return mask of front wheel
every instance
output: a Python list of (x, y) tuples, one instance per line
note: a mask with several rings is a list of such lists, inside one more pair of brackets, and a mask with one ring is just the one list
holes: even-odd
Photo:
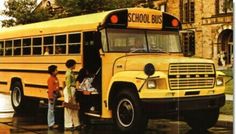
[(128, 90), (122, 90), (117, 96), (112, 110), (114, 123), (115, 123), (117, 127), (121, 132), (128, 133), (142, 133), (146, 127), (147, 125), (147, 120), (146, 116), (143, 111), (140, 101), (137, 95), (132, 92)]
[(210, 109), (195, 111), (189, 111), (185, 113), (185, 116), (184, 116), (187, 123), (191, 128), (195, 130), (204, 131), (210, 128), (211, 127), (213, 127), (217, 121), (219, 116), (219, 108), (213, 108), (215, 109)]

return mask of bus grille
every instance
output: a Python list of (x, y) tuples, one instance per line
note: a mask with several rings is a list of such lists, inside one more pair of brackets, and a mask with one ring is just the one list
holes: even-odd
[(190, 89), (209, 88), (213, 88), (215, 81), (215, 74), (214, 65), (212, 64), (170, 64), (169, 69), (169, 82), (170, 88), (174, 90), (183, 89)]

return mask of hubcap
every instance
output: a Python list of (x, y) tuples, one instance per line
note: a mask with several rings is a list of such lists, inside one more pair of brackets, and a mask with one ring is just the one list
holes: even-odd
[(20, 88), (18, 87), (14, 87), (13, 91), (11, 92), (13, 92), (13, 96), (12, 97), (14, 98), (12, 98), (14, 106), (17, 107), (20, 105), (22, 95), (21, 94)]
[(117, 108), (117, 114), (118, 120), (122, 126), (127, 127), (128, 127), (133, 123), (134, 117), (134, 109), (133, 105), (130, 100), (129, 100), (125, 98), (126, 99), (121, 99), (123, 100), (119, 101)]

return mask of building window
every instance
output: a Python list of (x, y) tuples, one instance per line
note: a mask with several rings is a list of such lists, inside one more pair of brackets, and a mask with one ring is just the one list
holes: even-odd
[(194, 4), (194, 0), (181, 0), (180, 7), (181, 11), (180, 9), (180, 18), (183, 23), (194, 23), (195, 16), (194, 13), (195, 9)]
[(164, 3), (159, 6), (159, 10), (163, 11), (161, 12), (166, 12), (166, 3)]
[(182, 33), (181, 31), (182, 46), (184, 55), (187, 56), (191, 56), (195, 55), (195, 35), (194, 31), (183, 31)]
[(234, 12), (233, 11), (233, 0), (216, 0), (216, 13), (219, 14), (226, 14)]

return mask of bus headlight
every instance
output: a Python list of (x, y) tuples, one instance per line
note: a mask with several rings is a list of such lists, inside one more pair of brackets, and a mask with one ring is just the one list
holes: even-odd
[(154, 80), (149, 80), (148, 79), (147, 84), (148, 89), (155, 89), (156, 87), (156, 81)]
[(223, 77), (218, 77), (216, 80), (216, 85), (219, 86), (223, 86), (224, 82)]

